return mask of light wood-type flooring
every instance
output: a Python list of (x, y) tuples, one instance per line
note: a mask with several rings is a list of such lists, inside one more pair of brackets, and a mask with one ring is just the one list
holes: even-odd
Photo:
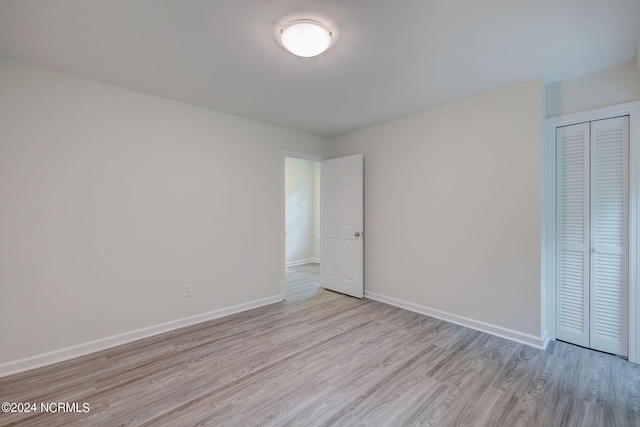
[(31, 414), (0, 414), (0, 425), (59, 426), (192, 426), (196, 425), (245, 426), (269, 425), (286, 426), (337, 425), (407, 426), (414, 425), (451, 426), (640, 426), (640, 367), (615, 357), (555, 341), (544, 351), (374, 301), (352, 298), (318, 288), (318, 265), (307, 265), (288, 269), (289, 288), (286, 301), (174, 331), (62, 363), (0, 379), (0, 402), (89, 402), (89, 413)]

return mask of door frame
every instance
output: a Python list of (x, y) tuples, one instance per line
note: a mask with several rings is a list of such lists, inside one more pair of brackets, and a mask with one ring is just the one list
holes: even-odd
[(556, 209), (556, 128), (579, 123), (629, 115), (629, 276), (629, 344), (628, 361), (640, 365), (640, 261), (640, 188), (640, 101), (638, 101), (549, 118), (546, 122), (546, 139), (542, 145), (542, 211), (541, 262), (542, 282), (541, 291), (542, 311), (541, 315), (543, 336), (545, 342), (556, 339)]
[[(282, 297), (283, 301), (286, 297), (286, 214), (286, 198), (285, 177), (286, 157), (321, 162), (328, 159), (328, 157), (306, 153), (286, 150), (282, 150), (281, 165), (281, 180), (280, 178), (281, 194), (280, 232), (281, 238), (280, 250), (281, 270), (281, 275)], [(322, 220), (322, 209), (320, 212), (320, 234), (322, 235), (323, 231)], [(322, 174), (320, 174), (320, 178), (322, 181)]]

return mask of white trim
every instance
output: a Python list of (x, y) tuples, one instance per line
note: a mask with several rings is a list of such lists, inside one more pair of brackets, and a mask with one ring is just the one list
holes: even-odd
[(544, 182), (542, 195), (543, 213), (542, 223), (547, 225), (543, 230), (543, 248), (547, 249), (542, 258), (542, 271), (547, 273), (544, 276), (547, 298), (547, 330), (549, 339), (555, 339), (555, 234), (556, 230), (555, 215), (556, 202), (555, 197), (556, 176), (555, 139), (556, 127), (628, 115), (630, 119), (629, 176), (630, 203), (629, 224), (629, 351), (628, 360), (633, 363), (640, 364), (640, 261), (640, 192), (640, 101), (548, 118), (547, 123), (547, 132), (546, 145), (543, 149), (543, 163)]
[(284, 295), (274, 295), (274, 296), (216, 310), (132, 331), (88, 342), (21, 359), (0, 364), (0, 378), (9, 375), (49, 365), (103, 350), (188, 326), (200, 323), (282, 301)]
[(461, 316), (429, 307), (405, 301), (373, 292), (369, 291), (365, 291), (365, 298), (371, 299), (411, 311), (439, 319), (493, 335), (523, 344), (532, 346), (541, 349), (545, 349), (549, 341), (547, 337), (540, 337), (520, 332), (495, 325)]
[(550, 128), (549, 123), (545, 122), (545, 133), (542, 137), (541, 162), (542, 160), (541, 219), (541, 327), (542, 336), (549, 340), (555, 340), (555, 288), (555, 211), (556, 207), (555, 202), (556, 195), (555, 153), (555, 128), (553, 144), (549, 143), (548, 133)]
[(542, 349), (546, 349), (550, 341), (548, 334), (546, 331), (544, 331), (541, 338), (542, 338)]
[(286, 165), (287, 151), (283, 150), (281, 159), (280, 178), (281, 207), (279, 232), (281, 237), (280, 242), (281, 280), (282, 295), (286, 298), (286, 181)]
[(319, 263), (319, 260), (316, 258), (311, 258), (302, 260), (294, 261), (290, 261), (285, 264), (286, 267), (290, 267), (302, 265), (312, 263)]
[(629, 157), (630, 161), (629, 176), (629, 190), (630, 194), (629, 203), (630, 212), (629, 217), (629, 339), (629, 353), (628, 360), (633, 363), (640, 364), (640, 251), (640, 103), (637, 103), (630, 113), (630, 136)]
[(293, 151), (283, 150), (284, 157), (288, 157), (301, 159), (319, 162), (321, 162), (327, 159), (327, 158), (322, 156)]
[(542, 286), (546, 288), (546, 301), (541, 302), (547, 304), (546, 309), (547, 327), (546, 331), (549, 338), (555, 340), (556, 338), (556, 324), (555, 320), (556, 316), (555, 292), (556, 260), (555, 242), (556, 230), (556, 156), (555, 149), (556, 129), (557, 125), (554, 119), (548, 119), (547, 124), (547, 137), (542, 152), (544, 153), (543, 160), (543, 173), (546, 175), (542, 177), (543, 184), (542, 193), (542, 207), (543, 217), (541, 222), (544, 225), (542, 229), (542, 247), (547, 250), (543, 253), (541, 271), (547, 273), (543, 277), (543, 282)]

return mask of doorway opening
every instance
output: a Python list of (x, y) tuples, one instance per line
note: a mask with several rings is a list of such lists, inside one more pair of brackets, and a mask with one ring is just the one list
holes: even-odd
[[(548, 120), (547, 127), (548, 136), (543, 147), (543, 196), (542, 239), (543, 247), (542, 270), (544, 283), (541, 297), (546, 303), (542, 305), (542, 330), (545, 341), (560, 339), (558, 329), (563, 321), (562, 307), (558, 307), (558, 292), (562, 291), (562, 284), (558, 279), (564, 271), (557, 264), (562, 255), (563, 248), (558, 240), (558, 230), (563, 231), (562, 218), (558, 219), (561, 197), (557, 186), (563, 182), (557, 175), (559, 162), (557, 146), (557, 130), (578, 124), (628, 116), (629, 125), (628, 168), (628, 190), (622, 189), (628, 196), (628, 208), (622, 207), (628, 217), (628, 232), (623, 233), (629, 255), (622, 257), (629, 262), (618, 271), (627, 278), (628, 287), (622, 309), (628, 316), (628, 330), (622, 330), (622, 335), (625, 339), (629, 362), (640, 364), (640, 263), (638, 263), (640, 248), (640, 175), (640, 102), (623, 104), (555, 117)], [(585, 279), (577, 282), (589, 284), (588, 295), (586, 285), (582, 287), (584, 298), (573, 298), (583, 305), (582, 314), (588, 311), (589, 319), (583, 314), (581, 320), (583, 327), (591, 324), (591, 283)], [(591, 258), (599, 253), (598, 248), (589, 247), (585, 250), (584, 277), (593, 277), (591, 266), (594, 265)], [(591, 216), (587, 216), (585, 207), (585, 237), (589, 233), (589, 244), (593, 233), (589, 223)], [(585, 182), (585, 201), (593, 196), (591, 189), (591, 180)], [(584, 160), (584, 170), (594, 170), (585, 153)], [(609, 204), (603, 212), (610, 213)], [(588, 334), (591, 343), (591, 327)], [(599, 188), (596, 181), (596, 193)]]
[(306, 294), (315, 292), (320, 286), (319, 274), (307, 274), (313, 271), (318, 273), (321, 260), (321, 207), (320, 203), (321, 181), (321, 161), (306, 157), (302, 158), (285, 154), (284, 177), (285, 200), (284, 213), (285, 243), (285, 281), (284, 294), (285, 298), (290, 298), (302, 293)]

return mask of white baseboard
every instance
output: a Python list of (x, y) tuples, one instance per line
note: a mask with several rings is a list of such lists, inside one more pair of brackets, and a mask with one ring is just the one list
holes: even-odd
[(6, 376), (63, 361), (124, 344), (173, 330), (222, 317), (244, 311), (279, 302), (283, 300), (283, 294), (270, 297), (216, 310), (144, 328), (120, 334), (33, 356), (0, 364), (0, 377)]
[(450, 313), (436, 309), (401, 300), (369, 291), (365, 291), (365, 297), (374, 300), (415, 312), (443, 320), (496, 336), (545, 350), (548, 339), (520, 332)]
[(286, 267), (290, 267), (302, 265), (310, 263), (319, 263), (319, 260), (315, 258), (309, 258), (311, 259), (306, 259), (302, 260), (294, 261), (287, 262), (285, 265)]

